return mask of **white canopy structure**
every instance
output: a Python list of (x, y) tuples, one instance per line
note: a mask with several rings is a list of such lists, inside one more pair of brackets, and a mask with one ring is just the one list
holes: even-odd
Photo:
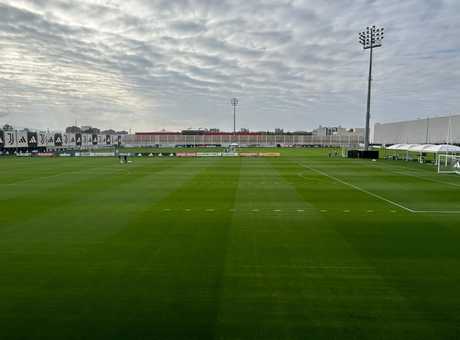
[(428, 151), (425, 151), (434, 145), (426, 144), (420, 144), (413, 146), (409, 147), (407, 151), (414, 152), (418, 152), (423, 153)]
[(412, 147), (414, 147), (418, 145), (419, 144), (396, 144), (395, 146), (394, 144), (391, 150), (406, 151), (407, 151)]
[(391, 145), (390, 147), (387, 147), (387, 150), (399, 150), (398, 148), (402, 145), (404, 144), (393, 144), (395, 145)]
[(401, 150), (407, 151), (411, 151), (411, 149), (415, 148), (421, 145), (419, 144), (405, 144), (405, 145), (401, 147)]
[(454, 145), (446, 144), (437, 145), (429, 144), (396, 144), (387, 148), (387, 150), (392, 150), (403, 151), (423, 153), (460, 153), (460, 147)]
[(460, 153), (460, 147), (453, 145), (445, 144), (441, 144), (443, 145), (432, 145), (424, 150), (423, 152), (432, 153)]

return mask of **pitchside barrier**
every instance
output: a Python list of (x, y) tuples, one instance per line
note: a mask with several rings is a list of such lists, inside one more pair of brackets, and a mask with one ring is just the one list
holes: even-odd
[(222, 156), (225, 157), (238, 157), (239, 155), (238, 153), (234, 152), (226, 152), (222, 153)]
[(36, 151), (32, 152), (18, 152), (8, 151), (2, 150), (4, 151), (0, 151), (0, 156), (7, 156), (26, 157), (53, 157), (57, 155), (56, 153), (52, 152), (40, 152)]
[(274, 152), (268, 153), (254, 153), (256, 152), (250, 153), (241, 152), (239, 153), (234, 152), (230, 152), (224, 153), (226, 152), (209, 153), (203, 152), (199, 152), (197, 153), (176, 153), (177, 158), (178, 157), (279, 157), (282, 155), (279, 153)]
[(196, 155), (196, 157), (222, 157), (222, 153), (218, 152), (197, 152)]
[(128, 157), (170, 157), (187, 158), (230, 157), (280, 157), (281, 153), (273, 152), (258, 153), (256, 152), (243, 152), (239, 153), (233, 152), (187, 152), (181, 153), (171, 152), (163, 152), (150, 153), (146, 152), (142, 153), (128, 153), (106, 152), (91, 152), (69, 151), (60, 151), (56, 152), (13, 152), (3, 155), (7, 156), (8, 155), (20, 157), (92, 157)]

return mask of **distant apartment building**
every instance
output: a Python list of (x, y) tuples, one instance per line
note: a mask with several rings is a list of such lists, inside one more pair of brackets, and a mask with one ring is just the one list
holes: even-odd
[(345, 128), (340, 126), (336, 127), (332, 127), (320, 126), (318, 128), (312, 131), (313, 135), (316, 136), (323, 136), (321, 137), (330, 136), (364, 136), (365, 134), (365, 129), (363, 128)]

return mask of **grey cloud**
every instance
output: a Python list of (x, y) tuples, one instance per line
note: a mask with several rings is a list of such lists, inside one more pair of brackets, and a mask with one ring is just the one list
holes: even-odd
[(459, 111), (460, 42), (456, 14), (460, 9), (459, 2), (454, 0), (431, 1), (427, 0), (385, 1), (344, 0), (333, 2), (321, 2), (310, 0), (176, 0), (126, 1), (104, 0), (0, 0), (0, 104), (0, 124), (7, 121), (22, 126), (58, 128), (77, 120), (83, 124), (97, 124), (102, 127), (133, 128), (140, 130), (212, 126), (223, 128), (231, 127), (228, 98), (236, 96), (240, 97), (241, 125), (255, 129), (281, 128), (308, 129), (320, 124), (362, 125), (368, 62), (367, 54), (357, 44), (357, 33), (370, 24), (384, 25), (387, 32), (383, 48), (376, 50), (375, 59), (373, 118), (380, 121), (410, 118), (452, 111)]
[(171, 29), (179, 33), (186, 34), (193, 34), (202, 33), (206, 31), (206, 27), (203, 23), (190, 21), (185, 21), (177, 20), (179, 21), (175, 21), (170, 24)]

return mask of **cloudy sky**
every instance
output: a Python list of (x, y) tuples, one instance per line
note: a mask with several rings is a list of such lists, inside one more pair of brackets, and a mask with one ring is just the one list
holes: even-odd
[(239, 97), (238, 126), (258, 130), (280, 127), (291, 130), (310, 129), (320, 125), (364, 126), (368, 55), (357, 42), (357, 33), (372, 24), (385, 27), (384, 47), (376, 50), (372, 115), (373, 123), (460, 112), (460, 0), (337, 0), (333, 1), (299, 0), (0, 0), (0, 124), (8, 122), (20, 127), (47, 128), (57, 129), (74, 124), (140, 131), (208, 127), (230, 130), (232, 126), (231, 97)]

